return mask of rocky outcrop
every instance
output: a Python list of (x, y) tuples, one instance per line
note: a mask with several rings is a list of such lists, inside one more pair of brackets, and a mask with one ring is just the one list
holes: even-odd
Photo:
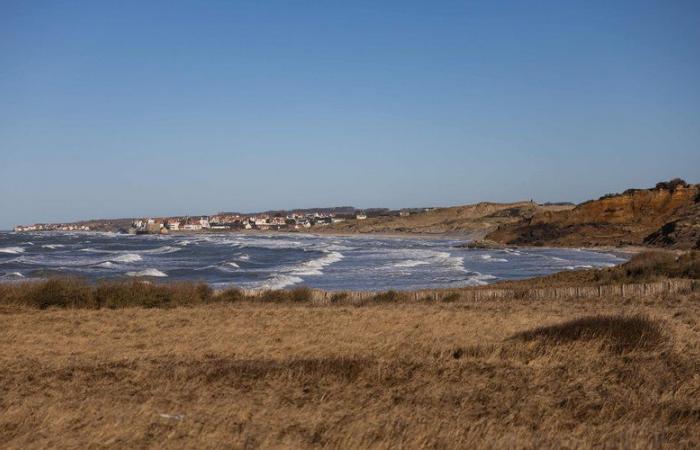
[(678, 248), (693, 248), (697, 246), (698, 226), (698, 200), (700, 196), (700, 185), (689, 185), (678, 179), (667, 183), (661, 183), (652, 189), (638, 190), (629, 190), (622, 194), (608, 195), (596, 200), (583, 203), (570, 210), (536, 212), (531, 218), (524, 218), (518, 222), (502, 225), (487, 235), (488, 239), (511, 245), (595, 246), (602, 245), (653, 245)]
[(644, 239), (646, 245), (676, 249), (700, 249), (700, 196), (694, 205), (682, 214), (678, 219), (668, 222)]

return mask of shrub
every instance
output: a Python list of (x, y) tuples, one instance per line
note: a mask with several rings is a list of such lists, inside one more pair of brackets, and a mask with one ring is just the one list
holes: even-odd
[(21, 297), (23, 299), (22, 303), (30, 305), (41, 309), (45, 309), (51, 307), (76, 308), (92, 308), (96, 305), (91, 288), (86, 282), (80, 279), (62, 278), (50, 279), (42, 283), (31, 285), (24, 293)]
[(373, 297), (372, 296), (372, 301), (377, 302), (396, 302), (404, 300), (407, 300), (408, 296), (404, 293), (399, 292), (391, 290), (377, 294)]
[(679, 178), (675, 178), (667, 182), (660, 182), (656, 184), (655, 189), (661, 189), (668, 190), (673, 192), (679, 187), (689, 187), (688, 183), (684, 180)]
[(215, 298), (215, 300), (227, 303), (234, 303), (242, 301), (246, 299), (244, 292), (237, 288), (230, 288), (218, 294)]
[(313, 297), (313, 293), (311, 289), (307, 287), (299, 287), (292, 290), (288, 293), (289, 299), (294, 302), (310, 302)]
[(596, 341), (600, 343), (603, 348), (621, 353), (637, 350), (650, 350), (659, 347), (665, 340), (661, 327), (657, 322), (645, 316), (640, 315), (632, 316), (599, 315), (585, 317), (550, 326), (540, 327), (514, 335), (512, 339), (527, 341), (537, 340), (547, 344), (557, 345), (574, 342), (585, 342)]
[(461, 297), (459, 293), (455, 292), (452, 292), (442, 298), (441, 300), (448, 303), (458, 301)]
[(339, 303), (343, 302), (347, 300), (349, 296), (346, 292), (338, 292), (331, 295), (330, 302), (333, 303)]

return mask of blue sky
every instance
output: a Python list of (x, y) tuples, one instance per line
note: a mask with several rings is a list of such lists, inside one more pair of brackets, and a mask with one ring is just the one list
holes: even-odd
[(676, 175), (700, 183), (700, 2), (694, 1), (368, 1), (163, 1), (5, 2), (0, 2), (0, 229), (19, 223), (97, 218), (342, 205), (394, 207), (461, 204), (485, 200), (580, 201), (632, 187), (645, 187)]

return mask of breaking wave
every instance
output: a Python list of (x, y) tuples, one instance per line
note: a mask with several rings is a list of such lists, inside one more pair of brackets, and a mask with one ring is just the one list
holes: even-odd
[(494, 258), (492, 255), (488, 254), (483, 254), (485, 255), (481, 255), (480, 258), (487, 261), (496, 262), (508, 262), (508, 260), (504, 258)]
[(267, 290), (273, 290), (282, 289), (302, 282), (304, 280), (301, 278), (296, 276), (283, 274), (275, 274), (270, 277), (260, 285), (260, 289)]
[(393, 264), (393, 267), (400, 268), (409, 268), (416, 267), (422, 265), (428, 265), (429, 263), (428, 261), (414, 260), (406, 260)]
[(126, 274), (127, 276), (136, 277), (167, 277), (167, 274), (157, 269), (153, 268), (149, 268), (141, 271), (127, 272)]
[(62, 248), (66, 246), (62, 244), (46, 244), (41, 246), (44, 248), (51, 249), (53, 249)]
[(140, 261), (143, 259), (139, 254), (131, 253), (127, 253), (111, 259), (115, 262), (132, 263)]
[(13, 254), (18, 254), (26, 252), (24, 251), (26, 250), (22, 247), (15, 246), (13, 247), (8, 247), (0, 248), (0, 253)]
[(175, 247), (171, 246), (164, 246), (154, 249), (146, 250), (142, 250), (142, 253), (157, 254), (162, 254), (173, 253), (182, 250), (182, 248)]
[(318, 259), (309, 261), (302, 263), (295, 269), (291, 272), (297, 275), (323, 275), (323, 268), (331, 264), (338, 262), (344, 258), (343, 254), (336, 252), (328, 252), (326, 255)]

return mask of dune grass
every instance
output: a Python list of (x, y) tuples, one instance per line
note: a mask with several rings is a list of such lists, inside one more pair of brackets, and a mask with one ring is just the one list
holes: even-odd
[(9, 448), (425, 448), (693, 448), (700, 440), (700, 379), (697, 370), (700, 365), (700, 299), (697, 293), (684, 293), (671, 298), (517, 301), (499, 299), (467, 304), (456, 302), (398, 302), (393, 294), (370, 309), (341, 306), (314, 308), (294, 300), (206, 302), (186, 308), (47, 308), (0, 308), (0, 448)]
[(599, 285), (625, 283), (639, 283), (678, 278), (693, 279), (700, 279), (700, 251), (690, 251), (679, 253), (660, 250), (652, 250), (639, 253), (633, 256), (626, 263), (613, 267), (608, 268), (565, 271), (546, 276), (519, 281), (510, 281), (498, 283), (493, 286), (512, 288), (523, 288), (569, 286)]

